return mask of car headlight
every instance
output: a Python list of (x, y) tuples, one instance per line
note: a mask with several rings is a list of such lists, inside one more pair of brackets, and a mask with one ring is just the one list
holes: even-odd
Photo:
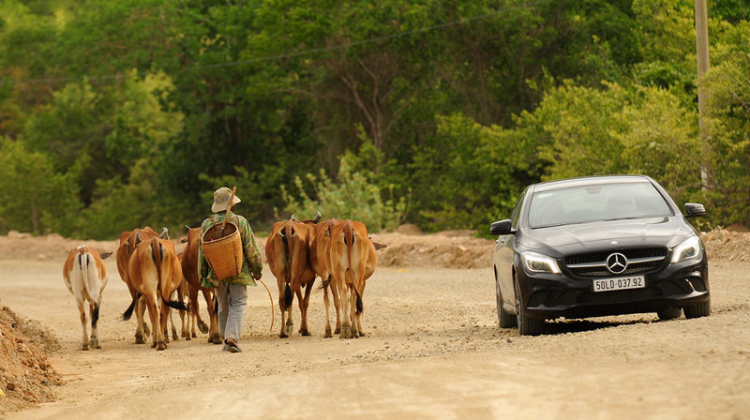
[(521, 260), (524, 267), (528, 272), (535, 273), (547, 273), (560, 274), (561, 272), (555, 259), (545, 255), (529, 251), (521, 253)]
[(700, 258), (702, 253), (701, 242), (697, 236), (693, 236), (675, 247), (673, 251), (671, 263), (676, 263), (692, 259)]

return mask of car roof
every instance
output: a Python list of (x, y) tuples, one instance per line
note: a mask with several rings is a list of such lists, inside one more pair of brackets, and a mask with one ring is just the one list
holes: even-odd
[(650, 183), (653, 181), (649, 177), (641, 175), (604, 175), (602, 176), (591, 176), (549, 181), (533, 185), (534, 192), (537, 192), (564, 188), (594, 185), (617, 183)]

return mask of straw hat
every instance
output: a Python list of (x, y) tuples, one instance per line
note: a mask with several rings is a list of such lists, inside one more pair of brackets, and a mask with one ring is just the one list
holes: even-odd
[[(214, 202), (211, 209), (215, 213), (226, 211), (229, 206), (229, 201), (233, 191), (226, 187), (222, 187), (215, 191), (214, 196)], [(241, 202), (240, 198), (235, 195), (232, 201), (232, 206), (233, 206)]]

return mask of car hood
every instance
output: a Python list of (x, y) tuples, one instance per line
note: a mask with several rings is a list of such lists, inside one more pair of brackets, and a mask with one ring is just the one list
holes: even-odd
[(545, 228), (529, 229), (523, 241), (527, 248), (535, 248), (551, 256), (558, 256), (609, 249), (641, 247), (659, 247), (664, 246), (672, 248), (694, 234), (692, 227), (681, 218), (675, 217), (659, 217), (655, 218), (616, 220), (567, 225)]

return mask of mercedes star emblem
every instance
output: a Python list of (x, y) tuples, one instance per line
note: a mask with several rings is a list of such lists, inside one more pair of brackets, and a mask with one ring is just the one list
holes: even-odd
[(626, 269), (628, 264), (627, 259), (624, 254), (618, 253), (614, 253), (609, 255), (606, 261), (608, 270), (614, 274), (619, 274), (623, 273)]

